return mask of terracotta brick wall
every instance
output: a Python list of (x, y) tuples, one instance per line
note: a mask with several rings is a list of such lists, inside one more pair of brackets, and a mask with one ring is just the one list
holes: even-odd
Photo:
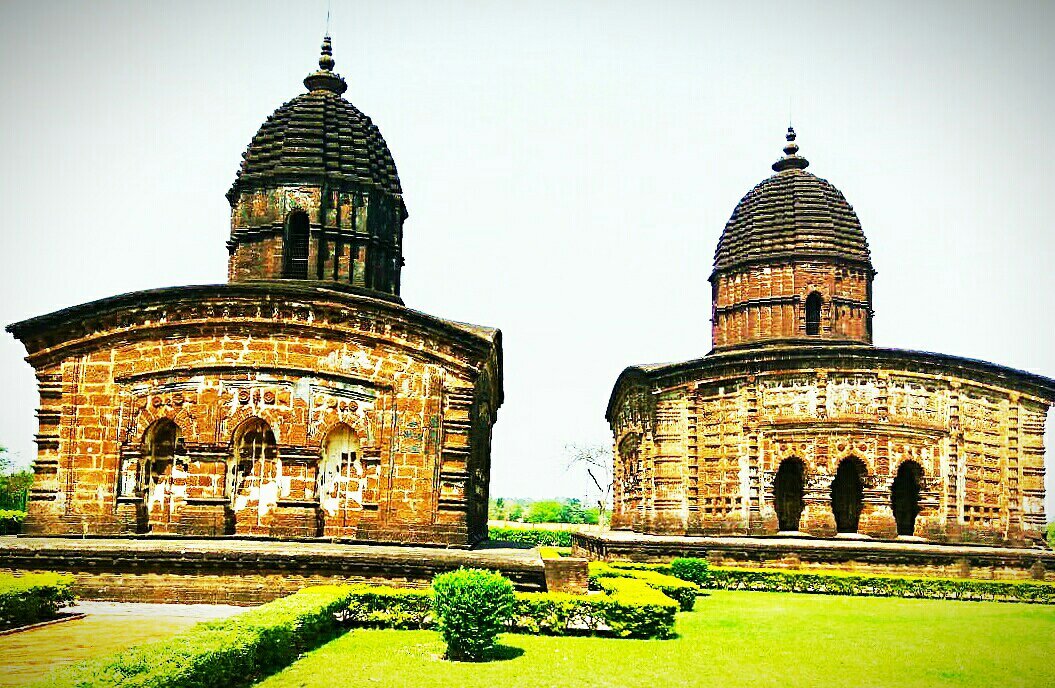
[[(219, 287), (215, 296), (187, 301), (178, 289), (155, 304), (111, 312), (100, 320), (79, 325), (85, 332), (48, 331), (56, 342), (28, 343), (41, 387), (40, 450), (26, 525), (27, 533), (194, 533), (334, 537), (466, 545), (480, 536), (470, 516), (480, 510), (474, 501), (482, 497), (486, 513), (486, 472), (469, 475), (468, 460), (475, 443), (466, 420), (479, 395), (491, 399), (482, 417), (481, 460), (489, 461), (489, 436), (500, 394), (496, 344), (474, 333), (461, 332), (398, 306), (341, 294), (331, 303), (283, 298), (269, 291), (266, 299), (245, 300)], [(330, 472), (321, 471), (330, 433), (343, 427), (355, 437), (354, 449), (332, 459)], [(149, 434), (165, 422), (174, 425), (179, 440), (166, 456), (150, 455)], [(271, 444), (254, 455), (240, 444), (240, 433), (255, 422), (268, 430)]]
[(797, 529), (825, 537), (837, 534), (832, 488), (841, 465), (848, 460), (861, 467), (863, 487), (857, 532), (886, 539), (898, 536), (893, 499), (894, 483), (903, 464), (919, 470), (918, 512), (912, 533), (933, 540), (1020, 544), (1038, 539), (1043, 528), (1044, 422), (1049, 401), (937, 367), (927, 372), (893, 366), (871, 370), (847, 369), (779, 370), (715, 379), (658, 390), (634, 387), (623, 391), (613, 417), (616, 480), (613, 525), (646, 533), (694, 534), (775, 533), (778, 529), (776, 474), (785, 460), (800, 461), (804, 467), (803, 506)]
[(806, 337), (805, 302), (810, 293), (819, 293), (822, 300), (819, 339), (837, 339), (871, 343), (871, 272), (865, 269), (845, 267), (832, 263), (801, 263), (756, 265), (743, 269), (715, 274), (713, 285), (712, 344), (716, 349), (767, 340)]

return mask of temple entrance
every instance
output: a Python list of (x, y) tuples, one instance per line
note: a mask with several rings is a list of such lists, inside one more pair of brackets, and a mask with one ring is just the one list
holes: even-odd
[(923, 473), (920, 465), (913, 461), (905, 461), (899, 467), (891, 491), (892, 506), (897, 526), (897, 535), (902, 536), (910, 536), (914, 534), (915, 522), (920, 510), (919, 503), (921, 478)]
[(864, 464), (857, 458), (846, 458), (840, 462), (831, 488), (832, 510), (836, 521), (837, 531), (841, 533), (857, 533), (859, 521), (863, 503), (863, 492), (864, 478), (866, 471)]
[(774, 480), (774, 498), (780, 531), (798, 531), (802, 512), (804, 507), (804, 466), (801, 460), (794, 458), (789, 458), (781, 462)]
[(147, 519), (146, 527), (148, 531), (169, 532), (176, 510), (173, 503), (176, 496), (174, 488), (174, 470), (180, 470), (175, 466), (177, 454), (183, 454), (183, 442), (178, 426), (170, 420), (162, 419), (151, 425), (145, 433), (142, 448), (142, 472), (141, 485)]

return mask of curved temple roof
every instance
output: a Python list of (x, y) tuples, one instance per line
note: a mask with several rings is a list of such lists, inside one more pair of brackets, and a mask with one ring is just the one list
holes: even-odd
[(779, 258), (802, 258), (827, 257), (871, 267), (868, 244), (856, 214), (841, 192), (826, 180), (805, 171), (810, 162), (798, 155), (795, 131), (789, 127), (784, 157), (772, 165), (776, 174), (759, 183), (741, 199), (726, 225), (715, 252), (714, 271), (724, 271), (751, 263)]
[(233, 205), (242, 191), (283, 183), (321, 183), (326, 180), (339, 186), (358, 186), (377, 189), (397, 197), (402, 207), (402, 192), (395, 164), (390, 151), (378, 128), (371, 119), (342, 97), (347, 87), (345, 80), (332, 70), (334, 64), (329, 36), (324, 39), (318, 70), (310, 74), (303, 80), (309, 91), (283, 104), (263, 123), (246, 150), (234, 183), (226, 196)]

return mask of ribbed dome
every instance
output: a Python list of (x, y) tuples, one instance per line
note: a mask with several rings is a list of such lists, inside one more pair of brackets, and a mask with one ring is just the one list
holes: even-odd
[(787, 155), (773, 166), (777, 173), (755, 186), (738, 204), (726, 225), (716, 250), (714, 269), (719, 271), (770, 259), (826, 257), (871, 266), (868, 244), (856, 214), (841, 192), (827, 181), (805, 171), (808, 161), (797, 155), (798, 146), (794, 144), (795, 132), (789, 128)]
[(396, 167), (388, 147), (379, 130), (368, 117), (341, 96), (346, 88), (344, 80), (332, 72), (333, 60), (327, 53), (328, 37), (319, 69), (304, 80), (309, 92), (298, 96), (279, 107), (262, 125), (248, 146), (235, 181), (227, 196), (233, 206), (242, 191), (288, 183), (320, 184), (324, 181), (343, 189), (359, 186), (376, 188), (396, 196), (405, 217)]

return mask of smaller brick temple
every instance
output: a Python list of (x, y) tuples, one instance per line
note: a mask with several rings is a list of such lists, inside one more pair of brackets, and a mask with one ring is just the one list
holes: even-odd
[(276, 109), (253, 137), (228, 197), (232, 209), (228, 284), (164, 288), (115, 296), (15, 323), (6, 328), (25, 345), (40, 393), (38, 450), (24, 531), (28, 534), (155, 534), (295, 537), (468, 546), (486, 537), (491, 430), (503, 398), (501, 333), (496, 329), (447, 320), (406, 308), (400, 296), (404, 223), (408, 216), (393, 158), (376, 125), (343, 97), (348, 84), (336, 73), (328, 36), (317, 69), (303, 81), (308, 90)]
[(626, 367), (615, 383), (606, 414), (613, 433), (615, 460), (613, 527), (643, 534), (670, 536), (806, 533), (821, 536), (865, 534), (878, 538), (917, 537), (935, 541), (1018, 545), (1039, 540), (1044, 526), (1044, 430), (1047, 410), (1055, 399), (1055, 380), (989, 363), (935, 353), (876, 347), (872, 342), (872, 283), (876, 274), (858, 217), (839, 189), (808, 172), (790, 127), (784, 157), (772, 166), (776, 173), (755, 186), (737, 205), (718, 243), (712, 276), (712, 352), (687, 362)]

